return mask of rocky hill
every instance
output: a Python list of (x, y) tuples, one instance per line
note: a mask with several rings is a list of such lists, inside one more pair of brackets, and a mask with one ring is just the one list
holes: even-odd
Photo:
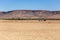
[(41, 10), (14, 10), (12, 11), (4, 12), (0, 12), (0, 19), (11, 19), (16, 18), (14, 19), (21, 18), (56, 18), (60, 19), (60, 11), (53, 11)]

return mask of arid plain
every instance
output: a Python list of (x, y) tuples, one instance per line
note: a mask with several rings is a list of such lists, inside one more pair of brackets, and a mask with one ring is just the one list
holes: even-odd
[(60, 20), (56, 21), (58, 20), (49, 20), (45, 21), (31, 20), (0, 20), (0, 40), (60, 40)]

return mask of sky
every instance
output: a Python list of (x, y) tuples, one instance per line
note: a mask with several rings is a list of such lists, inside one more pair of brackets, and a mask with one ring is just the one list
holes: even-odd
[(4, 11), (17, 10), (52, 10), (50, 11), (54, 10), (52, 11), (56, 10), (60, 10), (60, 0), (0, 0), (0, 11)]

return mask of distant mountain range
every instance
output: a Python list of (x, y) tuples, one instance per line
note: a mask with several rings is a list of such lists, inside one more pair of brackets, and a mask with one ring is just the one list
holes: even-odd
[(0, 12), (0, 19), (11, 19), (24, 18), (56, 18), (60, 19), (60, 11), (53, 11), (41, 10), (14, 10), (12, 11), (4, 12)]

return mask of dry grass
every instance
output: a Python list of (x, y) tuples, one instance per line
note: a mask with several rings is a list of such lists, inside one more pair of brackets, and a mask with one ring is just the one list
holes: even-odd
[(0, 20), (0, 40), (60, 40), (60, 21), (54, 20), (56, 21), (52, 20), (47, 21), (49, 20), (45, 21), (40, 21), (32, 20), (34, 21), (30, 20), (32, 21), (28, 20), (30, 21), (19, 20), (21, 21), (17, 20)]

